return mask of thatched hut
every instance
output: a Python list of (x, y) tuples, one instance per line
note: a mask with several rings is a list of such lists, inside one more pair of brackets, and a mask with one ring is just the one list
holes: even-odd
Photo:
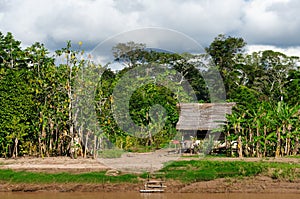
[(179, 120), (176, 127), (180, 132), (185, 132), (185, 137), (190, 135), (196, 136), (200, 139), (205, 137), (207, 134), (207, 132), (214, 131), (222, 126), (226, 121), (226, 114), (232, 114), (232, 108), (236, 103), (182, 103), (178, 105), (180, 110), (180, 115)]

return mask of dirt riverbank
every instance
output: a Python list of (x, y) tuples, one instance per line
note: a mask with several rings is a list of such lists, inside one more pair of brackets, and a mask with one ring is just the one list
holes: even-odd
[[(151, 169), (158, 169), (162, 166), (164, 161), (173, 159), (161, 154), (130, 154), (126, 154), (121, 158), (108, 160), (104, 163), (99, 160), (78, 158), (79, 159), (71, 159), (67, 157), (31, 158), (5, 159), (0, 159), (0, 169), (10, 169), (20, 171), (48, 172), (53, 173), (64, 172), (77, 173), (97, 171), (103, 171), (113, 169), (123, 169), (133, 167), (137, 171), (141, 171), (145, 169), (151, 165)], [(176, 181), (168, 181), (164, 184), (168, 187), (164, 191), (172, 193), (229, 193), (234, 192), (239, 193), (243, 192), (252, 193), (300, 193), (300, 179), (293, 180), (295, 181), (273, 179), (266, 176), (254, 176), (256, 177), (234, 178), (223, 178), (210, 181), (196, 182), (186, 184)], [(39, 184), (12, 183), (8, 182), (0, 182), (0, 192), (20, 191), (25, 192), (47, 191), (56, 192), (133, 192), (137, 192), (143, 188), (144, 183), (142, 179), (139, 183), (121, 183), (117, 184), (109, 183), (98, 184), (94, 183), (85, 183), (81, 184), (75, 183), (61, 183)], [(270, 159), (264, 160), (255, 158), (251, 159), (245, 159), (242, 161), (271, 161), (295, 163), (300, 163), (300, 158), (294, 158)], [(211, 159), (211, 160), (222, 161), (240, 161), (240, 159), (224, 158)], [(107, 162), (113, 165), (112, 168), (108, 166)], [(161, 157), (161, 162), (156, 160)], [(187, 161), (188, 158), (181, 158)]]
[[(193, 183), (185, 184), (179, 182), (173, 181), (167, 181), (165, 184), (167, 187), (164, 192), (171, 193), (295, 193), (300, 194), (300, 181), (298, 180), (293, 182), (278, 180), (274, 180), (268, 177), (262, 176), (257, 177), (246, 178), (240, 179), (218, 179), (210, 181), (197, 182)], [(0, 192), (36, 192), (40, 191), (61, 192), (137, 192), (144, 187), (142, 182), (141, 182), (135, 184), (129, 183), (111, 184), (113, 183), (99, 184), (77, 184), (69, 183), (61, 184), (63, 183), (40, 184), (29, 184), (19, 183), (15, 184), (11, 183), (0, 183)]]

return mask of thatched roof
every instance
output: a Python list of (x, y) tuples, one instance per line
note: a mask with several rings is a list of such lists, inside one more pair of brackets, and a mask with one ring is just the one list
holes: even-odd
[(234, 103), (182, 103), (178, 105), (180, 109), (180, 115), (179, 120), (176, 127), (179, 130), (212, 130), (220, 127), (221, 123), (223, 125), (226, 120), (226, 114), (231, 114), (232, 112), (232, 107), (236, 104)]

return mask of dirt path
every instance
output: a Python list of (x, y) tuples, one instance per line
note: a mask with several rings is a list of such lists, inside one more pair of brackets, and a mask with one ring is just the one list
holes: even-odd
[(97, 171), (101, 171), (109, 169), (108, 167), (93, 159), (86, 159), (80, 158), (76, 159), (72, 159), (68, 157), (49, 157), (45, 158), (28, 158), (6, 159), (0, 159), (0, 169), (4, 169), (23, 170), (28, 171), (49, 172), (53, 173), (58, 172), (69, 172), (73, 173), (84, 172)]
[(175, 154), (166, 150), (159, 150), (155, 152), (143, 153), (127, 153), (123, 154), (121, 158), (105, 159), (101, 158), (97, 160), (108, 167), (118, 170), (128, 172), (138, 173), (147, 172), (152, 172), (156, 171), (160, 169), (168, 162), (177, 160), (181, 157), (180, 156), (179, 154)]
[[(95, 159), (87, 158), (85, 159), (80, 157), (77, 159), (72, 159), (68, 157), (59, 157), (37, 158), (33, 158), (29, 157), (25, 158), (10, 159), (6, 159), (0, 158), (0, 169), (6, 169), (21, 170), (34, 171), (57, 172), (80, 172), (101, 171), (111, 169), (128, 172), (138, 173), (145, 172), (151, 172), (156, 171), (162, 168), (166, 163), (170, 161), (181, 160), (198, 160), (206, 157), (200, 158), (181, 157), (177, 154), (172, 153), (168, 150), (158, 150), (160, 151), (145, 153), (124, 153), (121, 158), (110, 158), (105, 159), (101, 158)], [(263, 159), (259, 158), (225, 158), (207, 158), (208, 160), (223, 161), (247, 161), (256, 162), (260, 161), (267, 162), (273, 162), (300, 163), (300, 158), (267, 158)]]
[(138, 173), (145, 172), (152, 172), (158, 170), (163, 167), (165, 163), (174, 160), (178, 160), (179, 156), (178, 154), (170, 153), (166, 150), (158, 150), (160, 151), (145, 153), (124, 153), (121, 158), (103, 158), (93, 159), (89, 158), (85, 159), (80, 157), (76, 159), (72, 159), (68, 157), (59, 157), (37, 158), (28, 158), (6, 159), (0, 159), (0, 169), (6, 169), (21, 170), (34, 171), (57, 172), (61, 172), (65, 171), (72, 172), (78, 172), (101, 171), (111, 169), (128, 172)]

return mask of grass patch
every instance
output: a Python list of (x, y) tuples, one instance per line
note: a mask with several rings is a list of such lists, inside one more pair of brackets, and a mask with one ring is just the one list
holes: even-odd
[(120, 158), (124, 152), (123, 150), (119, 149), (106, 149), (108, 150), (104, 150), (99, 153), (99, 157), (102, 158)]
[[(189, 161), (178, 161), (167, 164), (161, 171), (166, 173), (165, 178), (168, 179), (174, 179), (179, 180), (184, 182), (188, 182), (205, 181), (220, 178), (242, 177), (255, 176), (261, 174), (267, 175), (273, 178), (279, 179), (280, 178), (285, 179), (292, 180), (300, 178), (300, 173), (295, 171), (300, 170), (300, 165), (296, 164), (284, 163), (253, 162), (237, 161), (220, 161), (198, 160), (191, 160)], [(269, 171), (272, 170), (272, 172)]]
[(286, 180), (293, 181), (297, 179), (300, 179), (300, 165), (295, 163), (269, 163), (269, 165), (267, 175), (273, 178), (274, 179)]
[(78, 174), (64, 173), (57, 173), (53, 174), (45, 173), (27, 172), (21, 171), (23, 172), (8, 170), (0, 170), (0, 181), (5, 181), (15, 183), (116, 183), (129, 182), (134, 183), (138, 181), (136, 175), (130, 174), (125, 174), (117, 176), (106, 176), (104, 172), (94, 172)]
[(292, 155), (288, 156), (284, 156), (284, 158), (299, 158), (300, 160), (300, 155)]
[(180, 157), (181, 159), (190, 158), (199, 158), (199, 155), (197, 154), (194, 154), (190, 155), (185, 155)]
[(178, 180), (187, 183), (192, 182), (213, 180), (219, 178), (231, 179), (232, 178), (240, 178), (259, 175), (260, 174), (271, 177), (274, 179), (293, 181), (300, 178), (300, 164), (294, 163), (287, 163), (267, 162), (261, 161), (257, 162), (235, 161), (221, 161), (205, 159), (203, 160), (186, 160), (170, 162), (166, 163), (163, 169), (155, 173), (144, 173), (139, 175), (135, 174), (121, 174), (117, 176), (105, 176), (106, 171), (76, 174), (66, 173), (42, 173), (18, 171), (6, 170), (0, 170), (0, 182), (21, 183), (122, 183), (124, 182), (135, 183), (139, 182), (139, 178), (147, 179), (149, 176), (157, 179), (172, 180)]
[(198, 154), (194, 154), (188, 155), (190, 154), (185, 154), (185, 155), (180, 157), (181, 159), (190, 158), (200, 158), (198, 157), (205, 159), (215, 158), (224, 157), (229, 158), (225, 155), (227, 154), (214, 154), (210, 155)]

